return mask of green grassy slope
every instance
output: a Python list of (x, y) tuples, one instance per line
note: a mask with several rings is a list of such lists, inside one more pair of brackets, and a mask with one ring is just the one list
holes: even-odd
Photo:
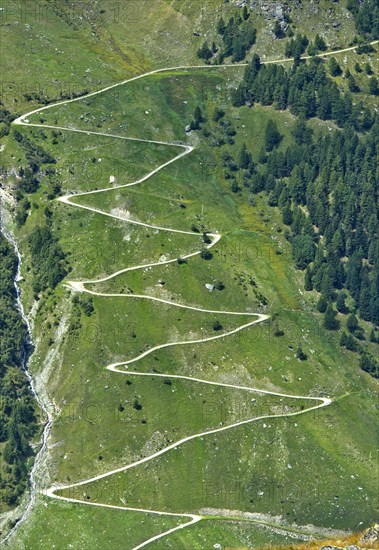
[[(25, 94), (50, 99), (59, 99), (60, 93), (66, 94), (94, 89), (153, 68), (199, 63), (196, 53), (204, 40), (217, 40), (216, 24), (221, 16), (226, 20), (237, 13), (234, 3), (217, 0), (167, 0), (118, 2), (111, 0), (103, 5), (91, 0), (82, 4), (70, 3), (64, 0), (42, 1), (31, 5), (19, 0), (9, 0), (1, 11), (2, 81), (2, 101), (14, 110), (22, 111), (28, 104)], [(306, 2), (287, 7), (287, 12), (292, 20), (291, 26), (294, 32), (306, 32), (310, 39), (318, 32), (324, 35), (330, 48), (343, 46), (350, 42), (354, 34), (353, 21), (343, 2), (335, 3), (329, 0), (325, 0), (316, 5)], [(275, 20), (272, 9), (266, 10), (257, 7), (251, 16), (258, 31), (256, 51), (267, 58), (282, 56), (286, 40), (275, 40), (272, 31)]]
[[(375, 381), (358, 369), (354, 355), (340, 348), (335, 336), (321, 329), (321, 317), (315, 309), (315, 296), (302, 294), (299, 274), (294, 268), (279, 216), (260, 196), (255, 207), (233, 193), (221, 176), (219, 152), (200, 140), (194, 152), (137, 187), (77, 198), (75, 202), (110, 212), (117, 208), (130, 212), (134, 219), (190, 231), (193, 224), (226, 235), (213, 249), (214, 259), (191, 258), (186, 265), (174, 264), (122, 275), (101, 285), (87, 285), (96, 291), (142, 293), (206, 308), (256, 312), (264, 310), (275, 316), (285, 335), (275, 338), (271, 322), (214, 342), (160, 350), (128, 370), (186, 375), (292, 394), (345, 396), (328, 408), (295, 418), (262, 421), (189, 443), (147, 466), (92, 484), (87, 492), (96, 494), (96, 501), (122, 505), (126, 495), (131, 505), (181, 512), (212, 508), (283, 515), (283, 521), (346, 529), (373, 522), (377, 514), (375, 450)], [(126, 360), (153, 345), (189, 336), (212, 335), (216, 317), (125, 298), (94, 297), (95, 312), (88, 318), (73, 302), (69, 290), (61, 285), (40, 300), (34, 328), (37, 349), (30, 366), (45, 384), (57, 411), (50, 444), (48, 464), (51, 481), (66, 482), (114, 469), (175, 439), (226, 422), (242, 420), (256, 413), (240, 392), (178, 381), (165, 385), (161, 379), (112, 373), (103, 369), (109, 362)], [(76, 31), (56, 13), (42, 32), (54, 36), (73, 72), (94, 88), (152, 67), (196, 61), (193, 29), (203, 32), (218, 15), (212, 2), (143, 2), (131, 35), (125, 21), (100, 21), (91, 12)], [(186, 141), (184, 130), (197, 103), (209, 116), (216, 104), (227, 107), (230, 87), (239, 77), (241, 69), (214, 69), (150, 77), (95, 97), (47, 110), (42, 118), (47, 123), (149, 139)], [(47, 200), (43, 181), (25, 226), (17, 233), (25, 256), (24, 302), (31, 308), (33, 298), (27, 238), (33, 227), (44, 222), (44, 207), (51, 204), (52, 229), (69, 255), (72, 271), (68, 278), (77, 280), (108, 275), (124, 267), (189, 253), (201, 247), (201, 237), (159, 233)], [(54, 145), (50, 130), (19, 129), (55, 155), (64, 193), (107, 187), (111, 174), (118, 184), (130, 182), (179, 152), (173, 147), (127, 142), (63, 131)], [(75, 544), (93, 548), (131, 548), (140, 541), (141, 526), (152, 535), (171, 526), (171, 520), (98, 509), (43, 499), (15, 538), (14, 548), (33, 548)], [(197, 525), (151, 548), (200, 548), (218, 543), (228, 545), (283, 543), (289, 538), (238, 523), (231, 526), (221, 520)], [(243, 139), (257, 158), (262, 144), (262, 130), (270, 116), (275, 118), (287, 144), (294, 119), (291, 115), (256, 106), (226, 113), (238, 131), (236, 150)], [(66, 77), (69, 70), (50, 55), (40, 70), (41, 78)], [(32, 56), (27, 54), (14, 78), (32, 83), (36, 65), (24, 71)], [(10, 139), (6, 143), (5, 162), (10, 166), (23, 156)], [(226, 289), (209, 293), (204, 284), (222, 280)], [(309, 356), (306, 362), (297, 361), (294, 353), (300, 343)], [(221, 319), (226, 329), (237, 325), (240, 321), (226, 316)], [(77, 33), (74, 52), (64, 37)], [(281, 405), (278, 398), (266, 399), (268, 409)], [(14, 47), (19, 48), (28, 30), (23, 28)], [(136, 396), (144, 407), (140, 412), (132, 408)], [(312, 121), (318, 131), (325, 131), (326, 125)], [(102, 521), (109, 521), (109, 529), (98, 528)], [(56, 530), (62, 523), (66, 527), (57, 537)], [(26, 107), (22, 97), (16, 108)], [(50, 532), (40, 526), (48, 522)], [(156, 54), (151, 46), (158, 41)]]
[[(42, 496), (37, 503), (31, 520), (20, 528), (20, 534), (17, 540), (11, 543), (11, 547), (18, 550), (30, 549), (35, 550), (42, 548), (123, 548), (126, 542), (130, 547), (141, 543), (147, 537), (151, 537), (163, 530), (167, 530), (181, 523), (180, 519), (158, 517), (151, 514), (134, 513), (130, 512), (126, 514), (121, 510), (100, 509), (95, 507), (78, 505), (56, 501), (52, 502)], [(99, 527), (94, 529), (94, 524)]]
[[(158, 351), (134, 366), (138, 371), (183, 374), (217, 380), (247, 383), (254, 387), (304, 395), (315, 390), (336, 397), (349, 394), (327, 410), (301, 417), (294, 422), (279, 420), (263, 422), (186, 444), (145, 468), (139, 467), (128, 475), (108, 477), (85, 490), (96, 500), (121, 505), (119, 494), (128, 493), (131, 505), (179, 512), (207, 508), (225, 508), (281, 515), (290, 522), (308, 523), (345, 529), (375, 517), (375, 470), (371, 435), (375, 430), (373, 404), (375, 383), (355, 367), (347, 352), (342, 354), (336, 340), (321, 329), (311, 300), (301, 295), (286, 241), (277, 230), (281, 225), (274, 210), (262, 204), (250, 207), (237, 196), (232, 196), (215, 169), (208, 180), (199, 171), (199, 152), (194, 154), (171, 166), (138, 187), (78, 198), (78, 202), (108, 211), (117, 206), (128, 207), (136, 218), (188, 230), (194, 221), (227, 234), (214, 249), (214, 258), (208, 262), (195, 257), (182, 267), (176, 263), (142, 272), (126, 274), (102, 285), (101, 291), (119, 292), (126, 289), (212, 308), (254, 312), (262, 306), (262, 294), (267, 300), (269, 313), (276, 314), (285, 334), (274, 338), (270, 324), (203, 345)], [(175, 439), (228, 420), (223, 411), (231, 409), (236, 422), (252, 414), (244, 399), (230, 392), (199, 390), (186, 383), (174, 383), (175, 395), (157, 379), (136, 379), (127, 387), (123, 376), (102, 370), (108, 362), (126, 360), (150, 344), (174, 341), (182, 334), (212, 333), (213, 316), (200, 315), (200, 327), (195, 314), (127, 299), (94, 297), (95, 313), (88, 319), (82, 317), (82, 330), (68, 330), (53, 364), (50, 388), (63, 411), (53, 429), (50, 473), (53, 480), (67, 482), (112, 469), (142, 454), (159, 449), (165, 441), (160, 435), (172, 425), (172, 416), (178, 414)], [(119, 248), (118, 240), (108, 231), (102, 217), (59, 204), (54, 207), (54, 228), (58, 235), (64, 234), (63, 223), (76, 235), (72, 218), (79, 215), (87, 232), (91, 217), (98, 218), (91, 233), (103, 240), (99, 262), (94, 262), (91, 276), (104, 272), (110, 247)], [(154, 260), (154, 248), (145, 247), (137, 229), (133, 230), (131, 243), (136, 242), (138, 255), (129, 240), (122, 253), (119, 249), (115, 268), (132, 264), (140, 258)], [(260, 128), (273, 111), (258, 108), (241, 112), (240, 127)], [(165, 252), (190, 251), (200, 238), (172, 236), (165, 240)], [(79, 245), (72, 258), (76, 260), (75, 277), (87, 277), (88, 250)], [(176, 137), (186, 123), (187, 113), (182, 114), (168, 115), (167, 134)], [(226, 289), (209, 294), (204, 282), (222, 279)], [(280, 126), (290, 140), (291, 117), (277, 113)], [(304, 364), (295, 359), (294, 350), (300, 342), (310, 357)], [(155, 92), (167, 87), (162, 78), (152, 81), (145, 93)], [(188, 92), (177, 85), (174, 106), (184, 101)], [(125, 433), (119, 405), (125, 405), (130, 422)], [(131, 405), (136, 396), (144, 406), (140, 414), (133, 413)], [(216, 152), (202, 145), (202, 154), (219, 162)], [(97, 113), (108, 101), (106, 94), (97, 98)], [(178, 197), (189, 206), (181, 212), (174, 200)], [(260, 148), (260, 140), (250, 143), (256, 155)], [(315, 469), (318, 473), (317, 494), (313, 493)], [(211, 412), (204, 415), (204, 402), (212, 404)], [(39, 321), (51, 314), (47, 305)], [(206, 205), (202, 218), (198, 218), (203, 201)], [(353, 500), (360, 513), (348, 504)], [(38, 212), (28, 220), (27, 229)], [(74, 496), (81, 498), (83, 488)], [(275, 498), (270, 494), (276, 485)], [(141, 424), (142, 415), (148, 424)]]

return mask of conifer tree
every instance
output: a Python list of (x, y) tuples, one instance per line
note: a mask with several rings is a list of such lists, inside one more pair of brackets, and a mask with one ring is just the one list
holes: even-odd
[(221, 17), (218, 22), (217, 25), (217, 30), (218, 34), (223, 35), (225, 31), (226, 27), (226, 25), (224, 19)]
[(337, 312), (333, 309), (333, 305), (329, 304), (326, 309), (324, 319), (324, 327), (328, 330), (336, 330), (339, 328), (340, 324), (338, 319), (336, 319)]
[(321, 295), (317, 303), (317, 308), (320, 313), (325, 313), (327, 308), (327, 302), (323, 296)]
[(353, 313), (349, 315), (346, 325), (348, 330), (352, 333), (353, 332), (358, 328), (358, 320), (356, 316)]
[(347, 314), (349, 311), (349, 310), (345, 302), (346, 296), (347, 295), (343, 292), (340, 292), (337, 299), (336, 303), (336, 307), (339, 312), (343, 314)]
[(266, 151), (273, 151), (274, 147), (278, 146), (283, 136), (279, 132), (275, 120), (269, 119), (266, 126), (265, 135), (265, 143)]
[(305, 273), (304, 286), (304, 287), (306, 291), (310, 291), (313, 290), (313, 286), (311, 270), (310, 270), (309, 266), (308, 266)]
[(247, 150), (246, 145), (244, 142), (240, 150), (239, 157), (239, 167), (242, 169), (246, 169), (248, 168), (250, 164), (252, 159), (251, 155)]

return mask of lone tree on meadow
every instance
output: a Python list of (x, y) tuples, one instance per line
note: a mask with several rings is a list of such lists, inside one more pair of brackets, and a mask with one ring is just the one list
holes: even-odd
[(300, 361), (304, 361), (307, 360), (307, 354), (305, 353), (304, 352), (301, 346), (299, 345), (296, 352), (296, 356)]
[(200, 253), (200, 257), (205, 260), (209, 260), (213, 258), (213, 254), (207, 249), (205, 248), (203, 249), (202, 249)]
[(222, 330), (223, 328), (223, 327), (219, 320), (216, 320), (213, 325), (213, 330), (218, 331)]
[(203, 236), (202, 237), (203, 243), (207, 244), (211, 244), (212, 242), (212, 240), (206, 232), (203, 232)]

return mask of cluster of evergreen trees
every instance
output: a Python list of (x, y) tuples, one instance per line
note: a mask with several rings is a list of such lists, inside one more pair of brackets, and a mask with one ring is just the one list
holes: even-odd
[(28, 485), (28, 473), (27, 462), (33, 453), (30, 444), (30, 440), (37, 430), (37, 426), (35, 410), (35, 402), (31, 393), (26, 375), (22, 369), (25, 351), (25, 343), (27, 335), (27, 330), (20, 314), (16, 308), (16, 293), (13, 281), (17, 271), (17, 258), (11, 246), (0, 232), (0, 384), (0, 505), (15, 505)]
[(252, 192), (266, 191), (269, 196), (269, 205), (281, 207), (284, 223), (291, 228), (291, 238), (295, 263), (300, 270), (308, 267), (306, 274), (306, 290), (317, 289), (327, 301), (332, 300), (337, 290), (344, 288), (348, 289), (361, 318), (379, 326), (379, 218), (377, 172), (377, 159), (379, 144), (379, 120), (377, 119), (366, 135), (359, 137), (351, 126), (313, 141), (310, 137), (311, 133), (303, 121), (298, 121), (293, 131), (295, 143), (282, 152), (274, 149), (260, 169), (252, 176), (250, 185)]
[(17, 117), (10, 112), (10, 111), (5, 108), (2, 102), (0, 102), (0, 138), (5, 136), (9, 134), (10, 130), (10, 125), (12, 121)]
[[(201, 128), (204, 136), (209, 139), (211, 145), (217, 147), (227, 144), (231, 145), (234, 144), (234, 136), (236, 135), (236, 131), (231, 121), (227, 118), (225, 118), (225, 112), (220, 108), (215, 108), (212, 115), (211, 119), (207, 120), (202, 113), (201, 109), (198, 105), (195, 109), (193, 118), (188, 126), (188, 130), (200, 130)], [(237, 165), (225, 163), (225, 165), (233, 171), (237, 169)], [(231, 156), (227, 152), (226, 157)]]
[[(294, 261), (297, 268), (305, 271), (305, 289), (309, 291), (314, 289), (321, 293), (317, 308), (325, 314), (324, 325), (329, 331), (341, 328), (337, 313), (344, 315), (351, 313), (348, 323), (349, 336), (341, 338), (341, 345), (361, 354), (360, 361), (361, 367), (375, 376), (379, 376), (379, 364), (358, 340), (364, 339), (364, 331), (351, 321), (358, 317), (379, 327), (379, 193), (377, 177), (377, 163), (379, 148), (379, 117), (365, 135), (359, 135), (350, 125), (329, 135), (314, 139), (312, 133), (303, 120), (298, 120), (293, 131), (294, 143), (283, 152), (274, 147), (269, 155), (261, 155), (259, 164), (252, 173), (251, 163), (249, 178), (244, 180), (254, 194), (265, 190), (270, 205), (280, 207), (284, 224), (288, 226), (286, 236), (291, 243)], [(379, 342), (373, 331), (369, 340)], [(269, 135), (276, 131), (271, 128)]]
[[(33, 269), (33, 289), (36, 294), (48, 288), (52, 289), (64, 278), (67, 273), (67, 267), (64, 254), (57, 240), (54, 238), (48, 225), (35, 227), (29, 236), (29, 244)], [(46, 211), (48, 222), (49, 220), (49, 211)]]
[(309, 45), (309, 41), (307, 37), (298, 33), (295, 38), (291, 38), (291, 40), (286, 44), (285, 49), (285, 56), (291, 58), (292, 56), (295, 60), (299, 60), (301, 56), (305, 51), (308, 45)]
[(359, 102), (354, 104), (350, 93), (342, 93), (332, 78), (328, 77), (324, 63), (320, 58), (314, 58), (308, 63), (295, 63), (291, 69), (286, 69), (280, 65), (262, 65), (259, 56), (254, 54), (250, 64), (246, 68), (243, 80), (233, 94), (233, 102), (237, 107), (246, 103), (251, 104), (258, 102), (264, 105), (273, 105), (278, 109), (283, 110), (288, 107), (294, 115), (304, 118), (318, 117), (323, 120), (333, 120), (341, 127), (351, 125), (358, 131), (366, 130), (372, 126), (374, 117), (370, 110)]
[[(244, 143), (236, 160), (228, 150), (221, 153), (226, 179), (230, 180), (232, 192), (240, 191), (237, 180), (254, 193), (267, 192), (269, 205), (280, 207), (287, 238), (291, 243), (294, 262), (297, 268), (305, 271), (305, 288), (308, 292), (314, 289), (321, 293), (317, 308), (324, 314), (324, 327), (329, 330), (339, 330), (342, 316), (351, 315), (345, 318), (349, 333), (341, 335), (341, 345), (360, 354), (360, 367), (374, 376), (379, 377), (379, 363), (364, 342), (366, 333), (359, 325), (359, 319), (373, 323), (370, 342), (379, 343), (379, 337), (373, 327), (379, 327), (379, 188), (378, 183), (379, 117), (361, 104), (353, 105), (351, 93), (342, 93), (326, 73), (324, 63), (318, 59), (312, 59), (308, 64), (295, 62), (292, 68), (287, 70), (280, 66), (261, 65), (259, 57), (255, 55), (245, 72), (244, 79), (233, 97), (234, 105), (257, 102), (283, 109), (289, 108), (298, 118), (292, 131), (294, 141), (283, 151), (277, 150), (282, 138), (274, 120), (269, 120), (265, 133), (265, 144), (255, 164)], [(341, 127), (330, 134), (314, 136), (305, 119), (316, 116), (324, 120), (333, 119)]]
[(218, 62), (222, 63), (225, 58), (232, 56), (232, 61), (237, 62), (242, 61), (245, 57), (247, 53), (254, 44), (256, 40), (257, 30), (252, 26), (252, 22), (249, 19), (249, 15), (246, 9), (242, 18), (238, 16), (235, 18), (231, 17), (226, 25), (222, 18), (218, 23), (218, 31), (222, 38), (222, 46), (218, 56)]
[(352, 12), (356, 28), (359, 34), (367, 39), (376, 40), (374, 39), (379, 39), (379, 0), (365, 0), (361, 1), (357, 0), (348, 0), (347, 5), (348, 9)]
[(314, 41), (310, 43), (306, 35), (302, 35), (298, 33), (295, 38), (291, 38), (291, 40), (286, 44), (285, 49), (285, 56), (289, 58), (294, 57), (295, 62), (299, 62), (302, 54), (307, 50), (307, 53), (312, 56), (316, 54), (327, 50), (327, 45), (324, 39), (318, 34), (315, 35)]
[(89, 93), (89, 90), (85, 89), (77, 92), (71, 91), (73, 92), (61, 90), (56, 97), (50, 97), (42, 91), (36, 92), (26, 93), (22, 95), (26, 101), (34, 101), (41, 104), (46, 105), (53, 103), (57, 101), (62, 100), (72, 99), (85, 96)]
[[(18, 174), (20, 179), (16, 191), (16, 199), (18, 203), (18, 207), (16, 213), (16, 222), (19, 227), (23, 225), (27, 218), (30, 207), (30, 202), (27, 195), (35, 193), (38, 190), (41, 176), (41, 165), (52, 165), (56, 163), (55, 158), (42, 147), (14, 128), (13, 133), (15, 139), (21, 146), (24, 150), (26, 159), (29, 164), (25, 167), (20, 167)], [(45, 175), (52, 175), (56, 172), (53, 166), (48, 166), (45, 170)], [(51, 188), (60, 192), (60, 185), (55, 181)]]
[(250, 20), (250, 14), (245, 6), (242, 11), (242, 15), (238, 13), (235, 17), (230, 17), (227, 24), (222, 17), (218, 22), (217, 30), (221, 45), (217, 47), (215, 41), (210, 46), (206, 41), (198, 51), (198, 57), (207, 61), (215, 56), (215, 63), (222, 64), (224, 59), (231, 56), (233, 62), (238, 62), (244, 60), (247, 53), (254, 44), (256, 40), (257, 31), (253, 26)]
[(56, 160), (47, 152), (40, 146), (36, 144), (18, 130), (14, 129), (13, 134), (16, 141), (20, 143), (23, 148), (25, 152), (25, 156), (29, 164), (30, 169), (35, 173), (39, 171), (41, 164), (55, 164)]

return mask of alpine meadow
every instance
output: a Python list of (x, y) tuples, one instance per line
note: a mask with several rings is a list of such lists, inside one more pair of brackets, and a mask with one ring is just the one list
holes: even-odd
[(379, 549), (379, 160), (379, 0), (5, 0), (0, 3), (1, 46), (0, 153), (0, 546), (14, 550), (265, 550), (343, 550)]

